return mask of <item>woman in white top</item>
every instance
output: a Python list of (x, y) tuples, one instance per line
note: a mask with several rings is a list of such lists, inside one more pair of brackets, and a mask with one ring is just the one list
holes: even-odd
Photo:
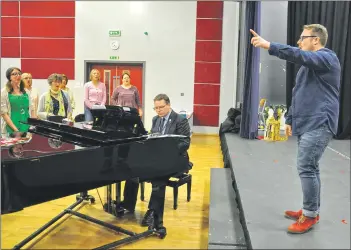
[(72, 110), (71, 106), (70, 99), (67, 93), (59, 88), (62, 81), (62, 75), (54, 73), (48, 77), (48, 83), (50, 87), (48, 91), (41, 95), (39, 102), (38, 109), (38, 116), (40, 119), (47, 120), (51, 116), (60, 116), (72, 120)]
[(37, 89), (32, 87), (32, 75), (29, 73), (22, 73), (22, 77), (21, 75), (22, 80), (24, 83), (25, 89), (26, 91), (29, 95), (30, 96), (33, 108), (35, 118), (37, 116), (37, 112), (39, 99), (39, 93)]

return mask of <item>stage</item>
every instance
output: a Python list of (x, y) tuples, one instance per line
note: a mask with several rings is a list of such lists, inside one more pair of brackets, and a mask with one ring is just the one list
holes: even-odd
[(261, 140), (252, 140), (242, 139), (238, 134), (229, 134), (221, 135), (221, 143), (225, 166), (231, 169), (232, 177), (234, 177), (236, 194), (239, 198), (239, 210), (245, 222), (242, 226), (246, 236), (247, 247), (257, 249), (350, 249), (350, 140), (339, 141), (333, 140), (325, 152), (320, 162), (321, 179), (322, 185), (320, 222), (310, 232), (300, 235), (287, 234), (287, 227), (294, 221), (284, 218), (284, 210), (297, 210), (301, 208), (302, 200), (301, 186), (296, 167), (296, 137), (290, 137), (288, 141), (282, 142), (268, 142)]

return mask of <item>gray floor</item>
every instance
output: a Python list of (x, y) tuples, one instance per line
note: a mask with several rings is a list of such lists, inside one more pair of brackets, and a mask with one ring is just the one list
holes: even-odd
[[(332, 141), (330, 145), (331, 149), (326, 150), (320, 163), (322, 187), (320, 223), (311, 231), (302, 235), (292, 235), (287, 233), (286, 229), (293, 221), (284, 218), (283, 213), (285, 209), (300, 209), (302, 200), (301, 187), (296, 168), (296, 138), (292, 137), (287, 142), (268, 142), (257, 140), (245, 140), (234, 134), (225, 134), (236, 180), (253, 249), (272, 249), (276, 248), (283, 249), (350, 249), (350, 161), (346, 154), (350, 155), (350, 141)], [(337, 150), (342, 151), (340, 156)]]
[(240, 213), (236, 200), (236, 195), (232, 185), (231, 170), (222, 168), (212, 168), (211, 171), (210, 204), (209, 225), (209, 240), (208, 244), (214, 249), (246, 249), (246, 245), (245, 238), (239, 215)]
[(350, 147), (351, 141), (349, 140), (335, 140), (331, 141), (328, 147), (328, 149), (333, 151), (338, 154), (345, 157), (346, 158), (350, 158)]

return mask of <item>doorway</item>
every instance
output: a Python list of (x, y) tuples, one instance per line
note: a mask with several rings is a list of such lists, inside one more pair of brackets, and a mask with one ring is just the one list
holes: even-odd
[(110, 105), (111, 99), (112, 94), (115, 88), (122, 84), (122, 73), (126, 71), (130, 74), (131, 80), (131, 84), (135, 86), (138, 89), (143, 111), (144, 109), (144, 102), (143, 104), (144, 96), (145, 66), (145, 62), (125, 62), (97, 61), (85, 61), (85, 83), (90, 82), (90, 73), (92, 69), (97, 69), (100, 74), (100, 81), (104, 83), (106, 87), (107, 93), (106, 104)]

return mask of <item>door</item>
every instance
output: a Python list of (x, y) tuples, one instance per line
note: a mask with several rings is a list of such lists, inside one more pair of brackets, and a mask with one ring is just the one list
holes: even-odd
[(131, 84), (135, 86), (138, 89), (141, 103), (143, 103), (143, 64), (130, 64), (124, 63), (126, 64), (120, 63), (111, 64), (103, 63), (89, 63), (87, 69), (88, 69), (86, 82), (90, 81), (89, 78), (90, 71), (93, 69), (99, 70), (100, 76), (100, 81), (106, 84), (107, 95), (106, 104), (110, 105), (111, 97), (113, 92), (115, 88), (122, 84), (122, 75), (125, 70), (130, 74)]

